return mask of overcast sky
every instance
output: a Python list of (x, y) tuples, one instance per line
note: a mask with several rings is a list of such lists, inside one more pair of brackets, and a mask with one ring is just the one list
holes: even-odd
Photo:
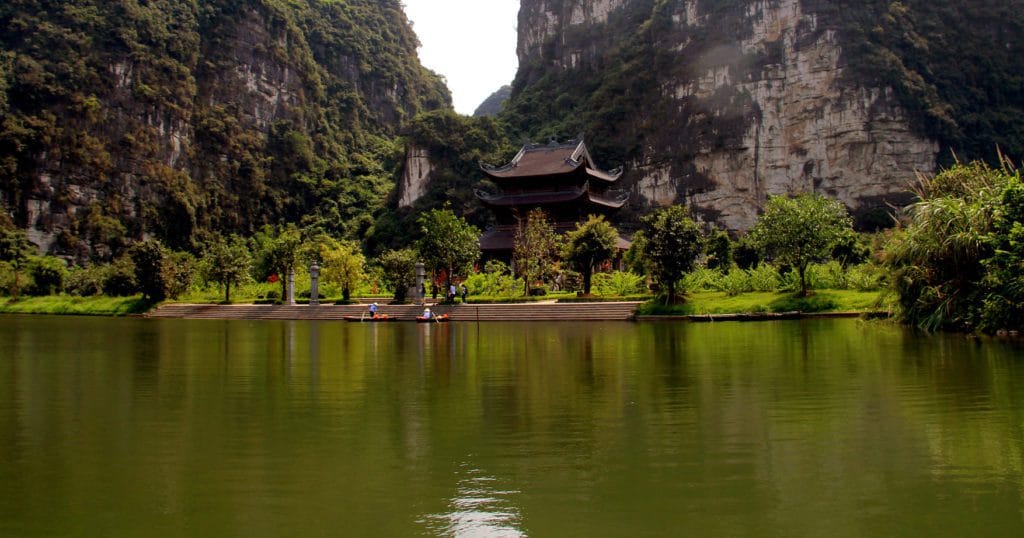
[(502, 86), (512, 82), (517, 68), (516, 46), (517, 42), (516, 26), (520, 0), (403, 0), (406, 12), (421, 43), (419, 54), (422, 64), (445, 77), (452, 93), (456, 112), (471, 115), (482, 101)]

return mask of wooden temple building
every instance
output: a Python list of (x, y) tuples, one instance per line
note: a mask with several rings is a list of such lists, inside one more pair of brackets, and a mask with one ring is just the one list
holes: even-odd
[[(476, 196), (494, 213), (496, 224), (481, 235), (480, 247), (485, 257), (510, 260), (518, 221), (525, 220), (531, 209), (540, 208), (545, 211), (556, 232), (566, 234), (594, 213), (608, 216), (625, 205), (629, 196), (628, 191), (614, 189), (622, 174), (621, 168), (605, 172), (596, 166), (584, 142), (581, 138), (564, 143), (532, 144), (525, 145), (508, 164), (498, 167), (481, 164), (481, 169), (497, 188), (491, 191), (477, 189)], [(616, 247), (623, 251), (629, 248), (631, 242), (620, 236)]]

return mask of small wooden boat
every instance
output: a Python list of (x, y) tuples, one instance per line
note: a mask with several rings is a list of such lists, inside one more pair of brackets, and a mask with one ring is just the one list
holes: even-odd
[(389, 317), (386, 313), (373, 316), (366, 315), (360, 316), (344, 316), (343, 320), (350, 322), (390, 322), (399, 321), (399, 318)]
[(441, 323), (448, 322), (449, 318), (448, 314), (444, 314), (437, 316), (432, 316), (428, 318), (423, 316), (417, 316), (415, 320), (419, 323)]

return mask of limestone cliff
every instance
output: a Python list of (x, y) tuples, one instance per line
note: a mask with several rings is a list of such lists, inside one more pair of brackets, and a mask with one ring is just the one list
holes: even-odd
[[(518, 52), (521, 66), (506, 117), (535, 138), (584, 132), (604, 163), (625, 165), (634, 190), (633, 207), (638, 212), (651, 205), (689, 203), (700, 217), (735, 230), (750, 227), (767, 195), (814, 191), (840, 199), (864, 222), (879, 218), (873, 211), (904, 200), (915, 172), (932, 173), (948, 139), (908, 108), (907, 84), (865, 74), (863, 45), (851, 29), (872, 13), (874, 2), (847, 6), (830, 0), (522, 0)], [(1021, 39), (1006, 31), (1007, 47), (1016, 51)], [(899, 24), (878, 18), (877, 27)], [(928, 79), (919, 79), (920, 86), (932, 88)]]
[(66, 1), (58, 9), (41, 0), (0, 4), (0, 183), (3, 206), (43, 251), (86, 257), (107, 255), (133, 240), (154, 235), (181, 249), (205, 231), (249, 233), (263, 224), (307, 218), (343, 235), (355, 236), (364, 231), (371, 214), (384, 208), (401, 162), (393, 143), (401, 126), (419, 111), (450, 107), (450, 94), (441, 79), (418, 64), (416, 39), (398, 0), (293, 0), (154, 0)]

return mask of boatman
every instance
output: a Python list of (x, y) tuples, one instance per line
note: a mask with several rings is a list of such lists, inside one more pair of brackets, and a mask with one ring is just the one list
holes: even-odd
[(375, 318), (377, 315), (378, 306), (376, 302), (369, 304), (369, 311), (370, 317)]
[(423, 312), (422, 317), (425, 319), (431, 319), (432, 314), (430, 308), (426, 308)]

